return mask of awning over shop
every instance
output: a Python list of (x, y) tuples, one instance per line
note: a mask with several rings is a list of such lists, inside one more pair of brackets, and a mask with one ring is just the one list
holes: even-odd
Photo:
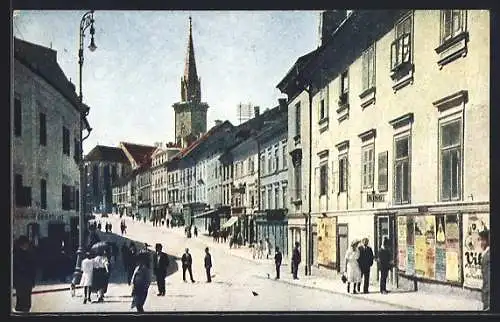
[(200, 214), (198, 214), (192, 217), (195, 218), (208, 217), (217, 212), (217, 209), (214, 209), (207, 211)]
[(234, 216), (230, 218), (227, 222), (223, 224), (222, 228), (227, 228), (231, 226), (237, 222), (238, 221), (238, 217), (236, 216)]

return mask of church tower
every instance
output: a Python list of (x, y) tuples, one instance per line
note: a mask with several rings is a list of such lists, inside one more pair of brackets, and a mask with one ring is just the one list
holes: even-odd
[(208, 104), (201, 101), (201, 83), (197, 73), (194, 51), (192, 28), (192, 20), (189, 16), (189, 32), (186, 57), (185, 62), (184, 74), (181, 78), (181, 101), (173, 105), (175, 113), (175, 143), (183, 148), (188, 146), (194, 141), (207, 131), (207, 114)]

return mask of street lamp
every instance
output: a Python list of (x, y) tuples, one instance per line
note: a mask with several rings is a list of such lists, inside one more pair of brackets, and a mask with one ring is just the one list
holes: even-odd
[(80, 156), (79, 161), (80, 183), (79, 206), (79, 246), (77, 252), (76, 266), (71, 285), (74, 291), (74, 286), (79, 284), (82, 276), (81, 263), (83, 259), (84, 247), (84, 229), (86, 229), (85, 220), (85, 192), (86, 190), (84, 169), (83, 150), (83, 141), (89, 136), (92, 129), (87, 125), (87, 135), (83, 138), (84, 123), (89, 112), (89, 110), (83, 105), (82, 84), (82, 74), (84, 58), (83, 53), (83, 44), (86, 30), (90, 27), (91, 42), (88, 47), (91, 52), (94, 52), (97, 48), (94, 39), (95, 30), (94, 25), (94, 10), (90, 10), (83, 15), (80, 22), (79, 33), (79, 49), (78, 53), (79, 73), (79, 94), (80, 116)]

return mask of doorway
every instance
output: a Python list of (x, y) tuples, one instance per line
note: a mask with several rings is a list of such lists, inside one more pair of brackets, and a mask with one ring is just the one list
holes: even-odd
[(338, 253), (337, 263), (338, 263), (337, 267), (337, 271), (340, 272), (344, 269), (346, 264), (345, 259), (345, 257), (347, 250), (349, 246), (348, 239), (348, 224), (339, 224), (337, 225), (338, 229), (338, 245), (337, 249), (338, 249), (337, 255)]
[[(389, 249), (392, 255), (392, 259), (395, 265), (395, 269), (390, 270), (388, 278), (388, 282), (389, 284), (397, 287), (397, 259), (397, 246), (396, 242), (397, 238), (396, 233), (396, 223), (395, 214), (389, 215), (379, 215), (375, 217), (375, 229), (376, 233), (375, 246), (375, 255), (378, 256), (378, 252), (381, 247), (383, 243), (384, 238), (387, 238), (389, 241)], [(379, 273), (378, 262), (377, 264), (377, 271)], [(377, 280), (379, 280), (379, 274), (377, 273)]]

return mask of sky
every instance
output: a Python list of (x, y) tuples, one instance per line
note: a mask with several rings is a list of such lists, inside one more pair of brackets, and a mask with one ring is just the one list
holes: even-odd
[[(183, 74), (188, 39), (189, 17), (192, 16), (194, 49), (198, 75), (201, 80), (202, 101), (209, 103), (207, 129), (211, 128), (216, 120), (228, 120), (237, 126), (237, 104), (250, 103), (263, 109), (276, 107), (278, 98), (286, 97), (275, 87), (299, 57), (317, 48), (319, 11), (96, 11), (94, 15), (96, 52), (87, 49), (90, 39), (89, 30), (86, 30), (83, 72), (83, 101), (92, 108), (88, 118), (93, 131), (84, 144), (84, 153), (88, 152), (96, 145), (118, 146), (121, 141), (152, 145), (156, 142), (174, 142), (174, 113), (172, 105), (180, 100), (180, 81)], [(75, 84), (78, 93), (78, 46), (79, 24), (85, 11), (16, 11), (13, 20), (13, 32), (15, 37), (56, 50), (58, 62), (65, 74)]]

